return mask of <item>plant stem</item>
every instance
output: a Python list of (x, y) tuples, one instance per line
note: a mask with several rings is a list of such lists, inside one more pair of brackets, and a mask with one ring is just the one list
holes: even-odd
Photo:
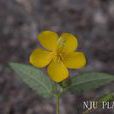
[(59, 110), (60, 100), (60, 94), (57, 94), (56, 97), (56, 114), (60, 114), (60, 108)]

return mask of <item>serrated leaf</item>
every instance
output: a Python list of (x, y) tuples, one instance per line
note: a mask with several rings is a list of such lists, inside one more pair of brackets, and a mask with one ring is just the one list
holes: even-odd
[(76, 91), (79, 92), (83, 91), (82, 92), (89, 90), (94, 89), (109, 83), (110, 82), (114, 80), (114, 77), (112, 75), (104, 73), (95, 73), (97, 72), (93, 73), (92, 72), (90, 73), (84, 73), (78, 76), (73, 77), (71, 78), (72, 84), (67, 88), (65, 89), (70, 90)]
[(29, 65), (22, 64), (16, 63), (10, 63), (11, 68), (17, 73), (21, 80), (27, 84), (28, 86), (34, 90), (40, 95), (44, 97), (51, 97), (52, 95), (52, 89), (54, 85), (53, 84), (50, 79), (49, 79), (47, 75), (46, 75), (40, 70), (33, 67)]

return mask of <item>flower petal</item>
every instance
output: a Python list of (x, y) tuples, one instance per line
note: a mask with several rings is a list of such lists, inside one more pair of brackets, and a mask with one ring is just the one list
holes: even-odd
[(64, 55), (63, 63), (64, 63), (66, 67), (74, 69), (77, 69), (85, 66), (86, 63), (86, 59), (84, 53), (80, 52), (74, 52), (70, 53), (65, 56)]
[(51, 79), (56, 82), (60, 82), (66, 79), (67, 77), (68, 79), (68, 74), (69, 74), (67, 69), (61, 61), (57, 60), (51, 60), (53, 61), (49, 64), (48, 69), (48, 73)]
[(51, 51), (55, 50), (57, 48), (57, 44), (58, 36), (55, 32), (49, 31), (45, 31), (43, 32), (38, 35), (38, 39), (41, 45), (45, 48)]
[(40, 68), (44, 67), (49, 64), (49, 63), (52, 59), (52, 53), (48, 51), (46, 51), (42, 49), (38, 48), (39, 49), (35, 49), (30, 56), (30, 60), (29, 60), (32, 65), (37, 67)]
[(69, 33), (62, 33), (62, 34), (59, 40), (58, 41), (58, 48), (60, 48), (63, 52), (67, 53), (72, 52), (77, 48), (78, 44), (77, 38), (71, 34)]

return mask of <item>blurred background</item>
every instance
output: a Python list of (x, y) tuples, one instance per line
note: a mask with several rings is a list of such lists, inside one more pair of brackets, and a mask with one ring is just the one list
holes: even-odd
[[(13, 61), (23, 63), (28, 63), (28, 58), (32, 50), (37, 47), (37, 41), (36, 37), (38, 33), (44, 30), (51, 30), (60, 33), (65, 32), (69, 32), (77, 35), (80, 43), (79, 50), (83, 51), (86, 53), (88, 60), (88, 65), (82, 71), (99, 71), (114, 74), (114, 0), (0, 0), (0, 114), (55, 114), (55, 100), (50, 100), (52, 99), (47, 100), (39, 96), (33, 91), (24, 84), (17, 79), (17, 75), (13, 73), (13, 72), (9, 67), (7, 63)], [(81, 107), (83, 101), (89, 99), (94, 99), (98, 96), (109, 92), (114, 90), (113, 87), (114, 84), (111, 83), (106, 86), (92, 91), (81, 94), (82, 95), (68, 93), (62, 97), (60, 111), (61, 109), (61, 114), (82, 114), (83, 110)], [(103, 110), (97, 111), (93, 114), (108, 114), (106, 113), (114, 114), (113, 110)]]

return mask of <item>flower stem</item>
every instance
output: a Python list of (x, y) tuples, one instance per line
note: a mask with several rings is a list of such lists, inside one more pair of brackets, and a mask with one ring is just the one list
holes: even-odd
[(59, 110), (60, 100), (60, 94), (57, 94), (56, 97), (56, 114), (60, 114), (60, 108)]

